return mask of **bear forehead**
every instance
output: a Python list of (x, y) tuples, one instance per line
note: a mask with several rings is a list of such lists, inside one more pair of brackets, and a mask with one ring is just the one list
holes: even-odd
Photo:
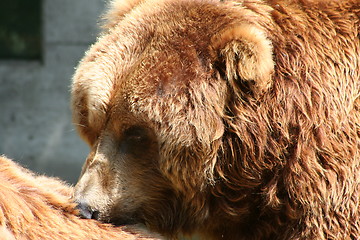
[[(145, 111), (149, 105), (154, 107), (154, 102), (169, 105), (176, 101), (180, 104), (188, 104), (188, 99), (184, 99), (190, 87), (211, 80), (209, 46), (212, 35), (229, 23), (229, 17), (219, 13), (212, 3), (207, 5), (201, 2), (186, 4), (178, 2), (179, 8), (172, 7), (154, 8), (146, 14), (141, 14), (135, 10), (129, 14), (116, 26), (103, 36), (99, 40), (89, 51), (83, 61), (81, 68), (85, 69), (81, 77), (86, 82), (89, 100), (89, 104), (94, 111), (108, 109), (110, 105), (122, 106), (133, 112)], [(170, 101), (164, 101), (160, 99), (172, 96)], [(215, 23), (208, 25), (211, 17), (213, 22), (217, 19)]]

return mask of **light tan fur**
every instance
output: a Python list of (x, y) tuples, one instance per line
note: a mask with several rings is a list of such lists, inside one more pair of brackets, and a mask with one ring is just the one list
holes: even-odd
[(5, 240), (45, 240), (64, 239), (62, 240), (115, 239), (131, 240), (140, 239), (161, 239), (159, 238), (151, 237), (143, 231), (130, 228), (116, 228), (110, 225), (100, 223), (94, 220), (90, 220), (80, 219), (77, 215), (76, 205), (71, 200), (72, 188), (57, 179), (44, 176), (36, 175), (21, 167), (11, 160), (4, 157), (0, 157), (0, 239)]

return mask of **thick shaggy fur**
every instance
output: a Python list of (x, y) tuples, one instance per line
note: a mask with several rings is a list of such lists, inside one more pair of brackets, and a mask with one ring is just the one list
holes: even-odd
[(136, 233), (135, 229), (130, 229), (116, 228), (112, 226), (100, 223), (94, 220), (87, 220), (81, 219), (75, 215), (77, 211), (74, 203), (70, 201), (72, 190), (69, 186), (56, 179), (43, 176), (37, 176), (4, 157), (0, 157), (0, 239), (5, 240), (13, 240), (17, 239), (26, 240), (52, 240), (56, 239), (73, 240), (80, 240), (97, 239), (101, 240), (110, 239), (121, 239), (125, 240), (146, 239), (156, 239), (149, 237), (144, 237), (149, 234), (141, 233)]
[(91, 211), (99, 211), (99, 220), (121, 224), (143, 222), (153, 229), (172, 237), (181, 232), (190, 234), (197, 232), (206, 239), (333, 239), (360, 239), (360, 111), (359, 106), (360, 82), (360, 0), (329, 1), (325, 0), (247, 0), (227, 1), (205, 0), (154, 0), (130, 1), (114, 1), (105, 17), (105, 30), (98, 42), (91, 47), (77, 69), (72, 88), (73, 117), (80, 133), (92, 148), (75, 191), (77, 202), (90, 204)]

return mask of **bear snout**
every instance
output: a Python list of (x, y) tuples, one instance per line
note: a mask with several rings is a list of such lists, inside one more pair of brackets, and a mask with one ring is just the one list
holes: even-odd
[(97, 210), (93, 210), (87, 203), (83, 202), (79, 202), (77, 205), (77, 209), (79, 210), (79, 216), (84, 219), (93, 219), (98, 220), (99, 216), (99, 211)]

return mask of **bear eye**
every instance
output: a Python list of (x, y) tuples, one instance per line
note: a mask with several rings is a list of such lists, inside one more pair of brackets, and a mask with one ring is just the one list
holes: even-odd
[(132, 127), (128, 129), (124, 132), (124, 139), (125, 141), (138, 142), (143, 142), (147, 140), (147, 129), (144, 129), (146, 128), (135, 126), (137, 127)]
[(140, 140), (145, 137), (146, 133), (146, 129), (145, 129), (141, 127), (132, 127), (128, 129), (127, 129), (124, 134), (125, 138), (127, 139)]
[(144, 153), (148, 151), (151, 145), (151, 139), (149, 136), (149, 131), (147, 128), (135, 126), (129, 128), (123, 132), (123, 136), (121, 141), (120, 144), (120, 151), (125, 154), (138, 155), (144, 154)]

